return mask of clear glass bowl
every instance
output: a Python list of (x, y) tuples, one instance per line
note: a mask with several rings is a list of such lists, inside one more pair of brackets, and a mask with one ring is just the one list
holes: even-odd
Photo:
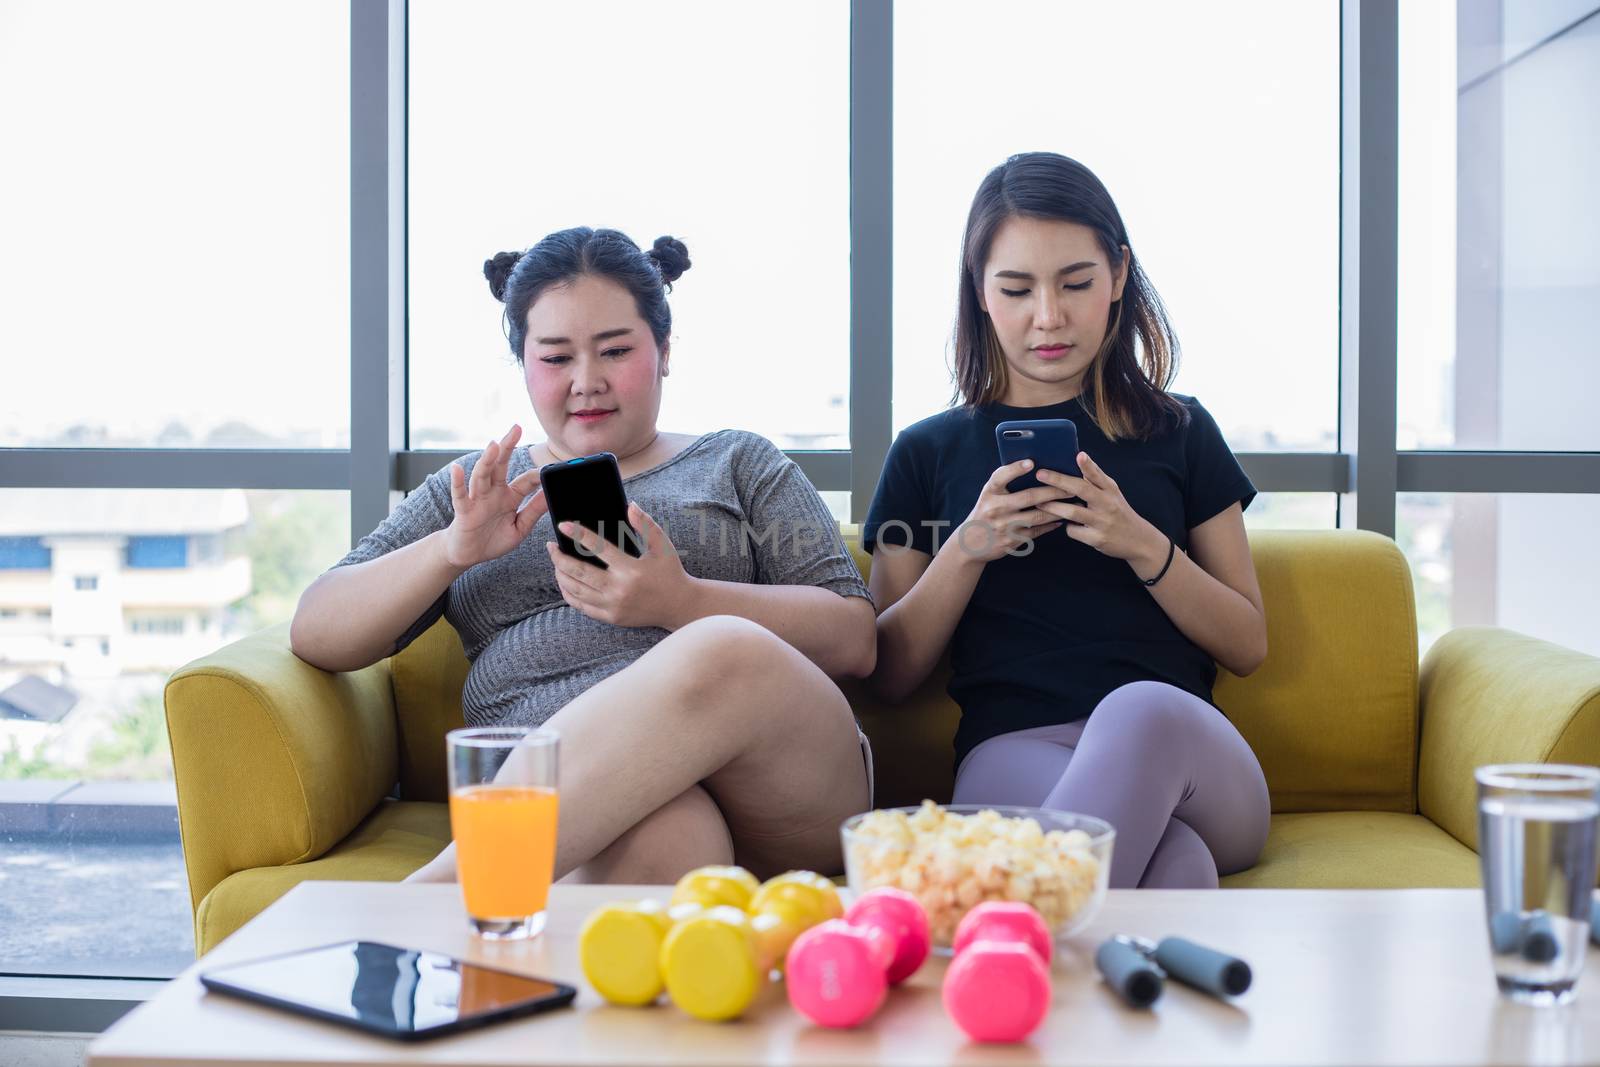
[[(948, 949), (960, 920), (975, 904), (989, 900), (1025, 901), (1038, 909), (1059, 940), (1084, 928), (1095, 917), (1105, 898), (1115, 832), (1108, 822), (1091, 816), (1036, 808), (969, 805), (936, 806), (926, 803), (920, 808), (883, 809), (850, 817), (841, 827), (848, 885), (855, 896), (885, 884), (912, 892), (928, 912), (935, 947)], [(973, 835), (973, 824), (965, 823), (967, 841), (933, 828), (952, 824), (946, 814), (973, 816), (989, 810), (1008, 820), (1032, 819), (1038, 826), (1037, 834), (1015, 822), (1001, 823), (985, 815), (984, 824), (1010, 832)], [(886, 826), (880, 812), (905, 814), (909, 833)], [(874, 829), (862, 829), (872, 819)]]

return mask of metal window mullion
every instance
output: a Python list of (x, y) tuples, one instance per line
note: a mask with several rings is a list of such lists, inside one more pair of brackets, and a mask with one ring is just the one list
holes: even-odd
[[(1338, 453), (1242, 452), (1237, 455), (1246, 472), (1259, 490), (1266, 492), (1322, 492), (1343, 493), (1349, 490), (1349, 457)], [(816, 489), (823, 491), (851, 489), (853, 471), (852, 452), (845, 450), (792, 450), (785, 453), (801, 467)], [(396, 489), (408, 492), (419, 486), (428, 476), (464, 454), (467, 450), (430, 449), (401, 451), (398, 456)]]
[(218, 488), (344, 490), (348, 483), (348, 458), (345, 450), (206, 449), (37, 449), (0, 449), (0, 486), (22, 488), (110, 489), (214, 489)]
[(1452, 451), (1404, 451), (1398, 454), (1397, 487), (1401, 492), (1470, 493), (1600, 494), (1600, 452), (1564, 452)]
[(851, 317), (849, 419), (851, 462), (851, 518), (863, 521), (890, 445), (892, 418), (892, 206), (893, 0), (851, 0), (850, 51), (850, 313)]
[[(1398, 74), (1398, 14), (1392, 0), (1344, 0), (1341, 9), (1341, 207), (1339, 451), (1351, 455), (1350, 487), (1354, 498), (1354, 526), (1391, 536), (1395, 533), (1397, 378)], [(1342, 506), (1341, 525), (1351, 525), (1350, 507)]]
[(405, 105), (406, 0), (351, 0), (351, 138), (350, 436), (348, 479), (352, 544), (388, 515), (395, 498), (396, 456), (405, 446)]

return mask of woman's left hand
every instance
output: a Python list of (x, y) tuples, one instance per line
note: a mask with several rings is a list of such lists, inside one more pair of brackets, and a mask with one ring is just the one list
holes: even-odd
[(1153, 559), (1158, 570), (1168, 551), (1167, 536), (1137, 513), (1126, 500), (1115, 481), (1084, 452), (1079, 452), (1077, 462), (1083, 478), (1043, 469), (1036, 472), (1040, 482), (1062, 489), (1081, 499), (1083, 503), (1049, 502), (1039, 504), (1037, 508), (1068, 521), (1063, 531), (1072, 539), (1081, 542), (1108, 556), (1128, 561), (1139, 574), (1144, 564)]
[(663, 529), (634, 503), (628, 503), (628, 521), (643, 539), (641, 557), (635, 558), (580, 524), (568, 521), (560, 528), (585, 551), (607, 564), (604, 568), (561, 552), (556, 542), (546, 542), (560, 591), (567, 604), (588, 617), (622, 627), (662, 627), (670, 629), (692, 594), (694, 579), (686, 573), (675, 548)]

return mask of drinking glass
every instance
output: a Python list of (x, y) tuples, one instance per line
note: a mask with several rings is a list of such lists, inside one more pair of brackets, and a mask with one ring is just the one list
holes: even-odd
[(471, 928), (483, 939), (514, 940), (536, 936), (543, 928), (554, 863), (559, 807), (557, 787), (558, 737), (551, 731), (520, 727), (457, 729), (447, 734), (451, 821), (459, 879)]
[(1508, 764), (1478, 767), (1479, 849), (1494, 971), (1501, 993), (1516, 1002), (1545, 1005), (1561, 1004), (1573, 1000), (1590, 933), (1590, 899), (1596, 880), (1596, 831), (1600, 808), (1600, 768), (1554, 764)]

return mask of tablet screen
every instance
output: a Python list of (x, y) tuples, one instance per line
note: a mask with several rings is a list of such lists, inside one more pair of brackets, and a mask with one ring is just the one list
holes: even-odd
[(359, 940), (217, 969), (202, 975), (204, 985), (401, 1037), (439, 1028), (455, 1029), (482, 1017), (514, 1014), (571, 1001), (572, 987), (459, 961), (449, 956)]

